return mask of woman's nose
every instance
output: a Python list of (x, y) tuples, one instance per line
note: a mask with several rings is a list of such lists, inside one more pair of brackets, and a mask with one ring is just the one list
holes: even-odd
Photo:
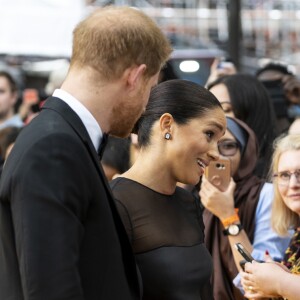
[(211, 157), (212, 160), (218, 160), (220, 156), (219, 151), (217, 146), (214, 147), (208, 151), (208, 156)]
[(291, 174), (291, 176), (289, 182), (289, 186), (292, 187), (299, 187), (300, 185), (300, 178), (297, 177), (295, 173)]

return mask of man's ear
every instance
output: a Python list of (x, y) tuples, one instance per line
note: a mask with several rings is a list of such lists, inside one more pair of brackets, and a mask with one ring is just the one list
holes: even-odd
[(146, 65), (145, 64), (141, 64), (143, 65), (135, 66), (129, 69), (126, 77), (127, 85), (130, 89), (134, 89), (141, 79), (143, 79), (143, 75), (146, 69)]

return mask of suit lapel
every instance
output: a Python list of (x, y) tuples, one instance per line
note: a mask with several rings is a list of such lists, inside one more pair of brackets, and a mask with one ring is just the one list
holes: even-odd
[(42, 109), (50, 109), (54, 110), (62, 116), (66, 121), (73, 129), (83, 142), (85, 145), (89, 153), (92, 158), (108, 194), (113, 198), (109, 185), (105, 177), (105, 175), (98, 156), (93, 144), (87, 131), (84, 125), (78, 115), (64, 102), (60, 99), (55, 97), (50, 97), (46, 102)]

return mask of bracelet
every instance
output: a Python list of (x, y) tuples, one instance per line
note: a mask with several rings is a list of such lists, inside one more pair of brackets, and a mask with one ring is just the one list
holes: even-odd
[(224, 227), (225, 228), (234, 223), (235, 222), (240, 221), (240, 219), (237, 213), (235, 213), (235, 214), (229, 217), (222, 220), (221, 221)]

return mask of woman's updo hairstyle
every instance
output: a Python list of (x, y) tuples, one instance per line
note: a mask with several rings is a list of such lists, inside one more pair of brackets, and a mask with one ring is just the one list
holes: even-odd
[(138, 134), (138, 140), (139, 146), (147, 146), (149, 143), (151, 131), (153, 125), (155, 121), (159, 120), (164, 113), (170, 113), (173, 117), (176, 123), (182, 125), (187, 124), (192, 119), (200, 117), (210, 110), (217, 108), (223, 109), (214, 95), (205, 88), (193, 82), (179, 79), (165, 81), (159, 84), (151, 90), (149, 101), (145, 111), (135, 125), (133, 132)]

